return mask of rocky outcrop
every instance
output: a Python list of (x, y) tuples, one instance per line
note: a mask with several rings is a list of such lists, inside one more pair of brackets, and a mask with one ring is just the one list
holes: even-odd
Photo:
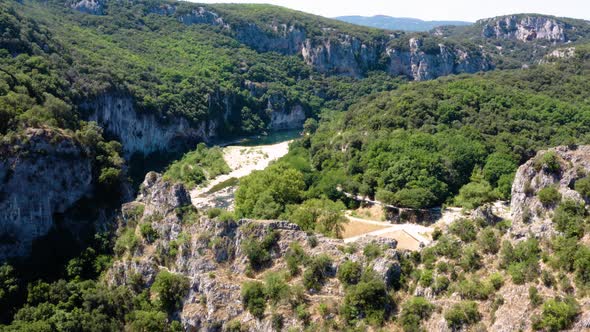
[[(536, 156), (518, 168), (512, 188), (511, 210), (513, 221), (513, 234), (517, 236), (524, 236), (531, 232), (537, 236), (550, 236), (554, 231), (551, 215), (557, 204), (543, 204), (540, 200), (538, 194), (542, 189), (549, 187), (555, 187), (561, 196), (562, 200), (568, 199), (581, 202), (585, 202), (580, 194), (573, 189), (576, 181), (590, 172), (590, 146), (583, 146), (573, 147), (562, 146), (538, 152)], [(549, 167), (543, 163), (543, 155), (553, 154), (559, 166)]]
[(75, 0), (69, 2), (70, 7), (81, 12), (94, 15), (104, 15), (106, 4), (106, 0)]
[(184, 118), (180, 117), (168, 119), (162, 119), (153, 114), (146, 114), (138, 112), (131, 97), (123, 95), (111, 94), (105, 94), (93, 100), (83, 103), (79, 106), (89, 113), (88, 120), (97, 122), (108, 134), (116, 137), (122, 143), (126, 156), (138, 151), (145, 154), (161, 150), (174, 150), (182, 146), (208, 140), (216, 135), (219, 122), (215, 120), (207, 120), (195, 125), (190, 123)]
[(494, 18), (478, 21), (482, 26), (482, 36), (486, 38), (505, 39), (510, 39), (525, 42), (531, 42), (537, 40), (544, 40), (556, 43), (568, 42), (567, 32), (568, 26), (564, 23), (559, 21), (555, 18), (543, 16), (514, 15), (509, 16)]
[[(135, 223), (150, 223), (158, 235), (154, 242), (141, 241), (140, 247), (116, 261), (106, 275), (107, 283), (114, 285), (126, 284), (139, 275), (145, 287), (149, 287), (159, 271), (165, 270), (186, 276), (190, 284), (188, 295), (184, 298), (182, 308), (178, 314), (186, 331), (214, 331), (227, 326), (229, 322), (236, 320), (252, 331), (268, 331), (271, 325), (270, 314), (259, 321), (243, 308), (240, 292), (243, 282), (262, 279), (268, 271), (284, 271), (286, 267), (285, 256), (294, 243), (300, 245), (306, 255), (313, 257), (322, 254), (328, 255), (333, 260), (327, 272), (327, 278), (321, 290), (306, 292), (306, 302), (310, 308), (329, 299), (343, 300), (344, 288), (335, 277), (339, 265), (346, 260), (358, 261), (370, 265), (377, 275), (391, 285), (395, 284), (401, 272), (395, 240), (365, 238), (356, 244), (360, 248), (374, 240), (384, 248), (384, 254), (370, 264), (360, 250), (342, 250), (343, 241), (308, 234), (294, 224), (284, 221), (260, 221), (252, 220), (222, 221), (205, 217), (195, 218), (197, 214), (186, 212), (191, 203), (183, 186), (169, 183), (156, 173), (148, 173), (136, 201), (124, 205), (123, 214), (125, 221), (135, 217)], [(251, 239), (260, 241), (272, 232), (276, 232), (278, 238), (270, 250), (271, 261), (260, 271), (252, 270), (243, 244)], [(285, 327), (301, 327), (301, 322), (294, 313), (281, 309), (285, 317)], [(293, 285), (301, 282), (301, 274), (292, 278), (289, 283)], [(174, 254), (169, 253), (173, 241), (179, 250)]]
[(54, 225), (54, 214), (64, 212), (92, 190), (92, 172), (91, 161), (82, 147), (66, 134), (52, 130), (29, 128), (16, 142), (4, 143), (0, 146), (0, 180), (2, 184), (0, 188), (0, 261), (10, 257), (20, 257), (29, 255), (34, 240), (47, 234)]

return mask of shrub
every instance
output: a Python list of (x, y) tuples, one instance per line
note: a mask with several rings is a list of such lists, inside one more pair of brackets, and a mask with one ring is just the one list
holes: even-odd
[(540, 156), (536, 158), (533, 164), (535, 169), (539, 171), (542, 169), (550, 173), (554, 173), (560, 170), (560, 166), (557, 155), (554, 151), (549, 151)]
[(164, 270), (161, 270), (156, 276), (155, 280), (151, 287), (151, 291), (158, 294), (158, 299), (162, 308), (170, 312), (177, 310), (181, 307), (183, 298), (187, 295), (189, 288), (189, 280), (185, 276), (174, 274)]
[(450, 283), (449, 279), (445, 276), (437, 276), (432, 287), (433, 291), (437, 294), (440, 294), (448, 289)]
[(343, 284), (348, 286), (357, 284), (360, 280), (362, 272), (362, 266), (357, 262), (350, 261), (346, 261), (340, 265), (337, 273), (337, 277)]
[(260, 242), (253, 237), (251, 237), (245, 241), (242, 246), (245, 254), (248, 258), (250, 263), (251, 268), (255, 270), (259, 270), (266, 265), (271, 262), (270, 249), (275, 245), (279, 238), (279, 234), (275, 231), (270, 231)]
[(332, 262), (330, 258), (326, 255), (320, 255), (313, 258), (309, 263), (304, 273), (303, 278), (303, 283), (306, 289), (310, 290), (319, 291), (330, 272)]
[(298, 242), (292, 242), (289, 247), (285, 255), (285, 258), (287, 265), (288, 270), (290, 275), (293, 276), (299, 274), (299, 265), (304, 264), (307, 260), (307, 256), (304, 250)]
[(521, 284), (527, 281), (531, 281), (538, 277), (539, 273), (539, 257), (540, 251), (538, 241), (534, 238), (519, 242), (514, 248), (509, 241), (504, 241), (500, 254), (500, 267), (507, 269), (512, 278), (514, 283)]
[(566, 237), (574, 237), (581, 238), (584, 234), (584, 228), (586, 211), (583, 203), (578, 203), (572, 200), (565, 200), (560, 203), (556, 209), (552, 220), (556, 225), (557, 230), (564, 233)]
[(242, 284), (241, 295), (244, 308), (248, 310), (254, 317), (260, 319), (264, 316), (264, 312), (266, 307), (265, 292), (263, 284), (259, 282), (246, 282)]
[(363, 281), (355, 285), (348, 288), (344, 299), (343, 312), (344, 317), (349, 324), (361, 319), (366, 319), (370, 324), (381, 325), (384, 321), (388, 314), (391, 301), (387, 293), (385, 285), (381, 280), (372, 280), (367, 282)]
[(577, 192), (584, 198), (586, 199), (590, 198), (590, 177), (586, 175), (586, 177), (580, 179), (576, 181), (574, 187)]
[(465, 185), (459, 190), (459, 194), (455, 198), (455, 203), (459, 206), (463, 207), (467, 209), (474, 209), (484, 204), (485, 203), (490, 202), (496, 199), (496, 196), (494, 191), (490, 184), (486, 180), (477, 181), (471, 182)]
[(539, 323), (539, 327), (551, 331), (557, 331), (569, 328), (574, 321), (579, 312), (579, 306), (575, 299), (569, 297), (563, 300), (559, 299), (549, 299), (544, 303), (542, 311), (541, 319)]
[(538, 290), (535, 286), (530, 286), (528, 291), (529, 297), (530, 302), (533, 307), (537, 307), (538, 306), (543, 302), (543, 298), (539, 295)]
[(433, 271), (431, 270), (423, 270), (420, 275), (419, 284), (424, 287), (428, 287), (432, 284), (433, 280)]
[(476, 247), (473, 245), (469, 245), (463, 249), (463, 253), (461, 258), (458, 264), (466, 271), (475, 271), (480, 269), (482, 265), (481, 259), (482, 261), (481, 255), (477, 251)]
[(478, 310), (476, 302), (470, 301), (465, 301), (453, 305), (453, 306), (444, 313), (444, 317), (448, 324), (449, 328), (456, 330), (460, 329), (463, 325), (471, 325), (477, 322), (481, 319), (481, 315)]
[(462, 280), (458, 285), (458, 291), (463, 299), (474, 300), (486, 300), (494, 292), (494, 288), (490, 283), (481, 281), (475, 277), (474, 278)]
[(152, 243), (154, 241), (158, 238), (158, 234), (153, 228), (151, 223), (144, 223), (140, 225), (140, 232), (142, 236), (148, 243)]
[(555, 186), (549, 186), (541, 189), (537, 194), (538, 197), (540, 201), (543, 205), (548, 206), (553, 205), (557, 203), (561, 200), (561, 195)]
[(381, 256), (383, 254), (381, 246), (373, 242), (372, 242), (368, 244), (363, 248), (363, 253), (368, 260), (372, 260), (376, 258)]
[(473, 220), (467, 219), (459, 219), (451, 224), (449, 227), (449, 231), (453, 234), (457, 236), (464, 242), (471, 242), (475, 240), (477, 236), (477, 226)]
[(132, 228), (126, 228), (116, 241), (114, 248), (115, 253), (119, 256), (123, 255), (127, 251), (132, 252), (136, 249), (139, 244), (139, 240), (137, 238), (135, 234), (135, 230)]
[(481, 231), (478, 236), (477, 243), (484, 253), (491, 254), (496, 254), (500, 248), (499, 238), (498, 233), (494, 228), (490, 227), (486, 227)]
[(404, 331), (419, 331), (421, 321), (429, 318), (432, 313), (434, 309), (434, 305), (429, 302), (423, 297), (413, 297), (403, 304), (400, 319)]
[(278, 273), (270, 272), (265, 277), (265, 294), (268, 299), (274, 304), (287, 299), (289, 295), (289, 285), (285, 281), (284, 277)]

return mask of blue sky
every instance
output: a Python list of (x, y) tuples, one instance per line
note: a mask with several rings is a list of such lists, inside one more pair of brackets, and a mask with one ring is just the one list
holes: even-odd
[(400, 17), (410, 17), (428, 20), (455, 20), (474, 21), (478, 19), (513, 13), (537, 13), (586, 19), (590, 19), (590, 0), (529, 0), (525, 1), (519, 0), (491, 0), (485, 1), (463, 0), (407, 0), (403, 1), (395, 0), (345, 0), (333, 1), (311, 0), (260, 0), (256, 1), (248, 0), (191, 0), (192, 2), (207, 3), (217, 3), (221, 2), (234, 3), (269, 3), (328, 17), (348, 15), (360, 15), (369, 16), (379, 14)]

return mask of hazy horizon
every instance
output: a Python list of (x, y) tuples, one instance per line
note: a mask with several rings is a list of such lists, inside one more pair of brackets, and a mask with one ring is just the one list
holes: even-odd
[(278, 5), (309, 13), (327, 17), (350, 16), (356, 15), (361, 16), (369, 16), (382, 15), (395, 17), (416, 18), (427, 21), (465, 21), (474, 22), (479, 19), (509, 14), (526, 13), (534, 13), (590, 20), (590, 1), (584, 0), (565, 0), (558, 2), (548, 0), (528, 1), (521, 1), (499, 0), (492, 2), (475, 3), (467, 0), (450, 0), (443, 2), (432, 0), (423, 0), (419, 4), (408, 2), (368, 0), (362, 2), (351, 0), (343, 0), (336, 3), (332, 1), (302, 0), (261, 0), (257, 1), (247, 0), (189, 0), (198, 3), (262, 3)]

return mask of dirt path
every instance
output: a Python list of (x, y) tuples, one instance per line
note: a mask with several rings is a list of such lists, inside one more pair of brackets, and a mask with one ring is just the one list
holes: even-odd
[(223, 148), (224, 159), (230, 168), (232, 172), (217, 177), (211, 180), (204, 186), (197, 187), (190, 192), (193, 205), (200, 209), (215, 207), (220, 207), (233, 209), (233, 195), (235, 191), (235, 186), (231, 186), (215, 192), (209, 193), (214, 187), (233, 178), (238, 179), (247, 175), (256, 170), (264, 170), (271, 162), (280, 158), (288, 153), (289, 144), (293, 141), (287, 141), (276, 144), (255, 146), (228, 146)]

